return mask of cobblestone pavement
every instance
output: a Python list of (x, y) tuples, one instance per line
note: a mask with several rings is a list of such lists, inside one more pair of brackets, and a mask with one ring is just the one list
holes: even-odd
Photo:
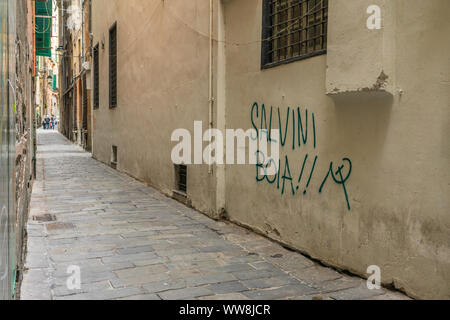
[[(247, 230), (228, 223), (215, 221), (163, 195), (151, 188), (92, 159), (90, 154), (73, 145), (58, 133), (51, 131), (38, 131), (38, 175), (34, 186), (28, 228), (28, 248), (21, 292), (21, 299), (255, 299), (407, 299), (404, 295), (384, 289), (372, 291), (368, 290), (363, 279), (342, 274), (332, 269), (321, 266), (300, 254), (290, 251), (271, 241)], [(69, 290), (67, 286), (68, 268), (73, 265), (81, 267), (81, 290)]]

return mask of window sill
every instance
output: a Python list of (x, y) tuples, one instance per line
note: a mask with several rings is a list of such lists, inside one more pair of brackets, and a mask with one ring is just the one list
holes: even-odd
[(323, 55), (327, 53), (327, 50), (319, 50), (321, 51), (314, 52), (309, 54), (291, 58), (284, 60), (272, 63), (269, 63), (261, 65), (261, 70), (268, 69), (281, 65), (287, 64), (298, 61), (303, 60), (317, 56)]
[(189, 207), (192, 207), (191, 201), (186, 193), (183, 192), (178, 190), (172, 190), (172, 198), (177, 201)]
[(177, 190), (172, 190), (173, 194), (184, 198), (188, 198), (187, 194), (184, 192)]

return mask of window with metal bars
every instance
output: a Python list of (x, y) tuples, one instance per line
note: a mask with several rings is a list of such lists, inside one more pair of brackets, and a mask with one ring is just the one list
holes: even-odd
[(175, 165), (176, 188), (176, 190), (180, 192), (185, 193), (187, 192), (187, 166), (185, 165)]
[(83, 117), (83, 129), (86, 130), (88, 129), (88, 115), (87, 117), (88, 109), (88, 96), (87, 85), (86, 74), (84, 74), (82, 79), (83, 93)]
[(89, 0), (89, 4), (88, 9), (89, 10), (88, 14), (89, 28), (88, 27), (89, 33), (92, 33), (92, 0)]
[(110, 108), (114, 108), (117, 107), (117, 22), (111, 28), (109, 32), (109, 41), (110, 39), (109, 46), (109, 100)]
[(99, 107), (99, 44), (98, 44), (94, 47), (93, 52), (93, 64), (94, 62), (93, 71), (93, 79), (94, 83), (93, 86), (94, 90), (93, 95), (93, 105), (94, 109), (98, 109)]
[(77, 84), (74, 84), (73, 91), (73, 101), (72, 120), (72, 131), (77, 130), (77, 112), (78, 100), (77, 102), (78, 91)]
[(290, 62), (326, 53), (327, 37), (328, 0), (263, 0), (262, 50), (262, 58), (261, 63), (263, 69)]

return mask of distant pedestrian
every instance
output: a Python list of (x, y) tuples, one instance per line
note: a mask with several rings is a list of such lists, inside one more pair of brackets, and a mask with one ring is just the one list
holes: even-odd
[(45, 125), (44, 129), (50, 129), (50, 124), (51, 120), (49, 116), (50, 115), (46, 115), (45, 120)]

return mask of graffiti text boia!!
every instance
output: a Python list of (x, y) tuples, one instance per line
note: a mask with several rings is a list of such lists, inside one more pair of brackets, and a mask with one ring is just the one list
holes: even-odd
[[(333, 162), (329, 162), (328, 169), (325, 173), (317, 171), (319, 159), (319, 155), (312, 155), (305, 153), (302, 163), (298, 164), (299, 171), (294, 172), (293, 168), (294, 166), (289, 160), (287, 155), (279, 159), (277, 164), (271, 159), (266, 159), (266, 155), (261, 150), (257, 150), (256, 179), (258, 183), (267, 183), (275, 186), (283, 194), (290, 193), (294, 196), (298, 194), (306, 195), (310, 187), (313, 176), (318, 174), (322, 177), (322, 182), (317, 193), (322, 194), (328, 184), (333, 183), (341, 187), (343, 191), (348, 210), (351, 210), (347, 188), (347, 184), (352, 172), (352, 163), (350, 159), (346, 157), (342, 158), (342, 163), (336, 164)], [(303, 147), (310, 144), (315, 151), (317, 144), (316, 118), (314, 113), (300, 107), (294, 108), (288, 107), (286, 112), (272, 106), (268, 108), (264, 104), (260, 105), (256, 102), (251, 106), (251, 123), (253, 128), (260, 134), (266, 134), (268, 142), (273, 140), (270, 133), (275, 123), (277, 124), (280, 132), (279, 136), (281, 148), (288, 148), (301, 151)], [(277, 170), (275, 175), (267, 175), (265, 169), (272, 164), (276, 165)], [(288, 137), (292, 138), (288, 144)]]

